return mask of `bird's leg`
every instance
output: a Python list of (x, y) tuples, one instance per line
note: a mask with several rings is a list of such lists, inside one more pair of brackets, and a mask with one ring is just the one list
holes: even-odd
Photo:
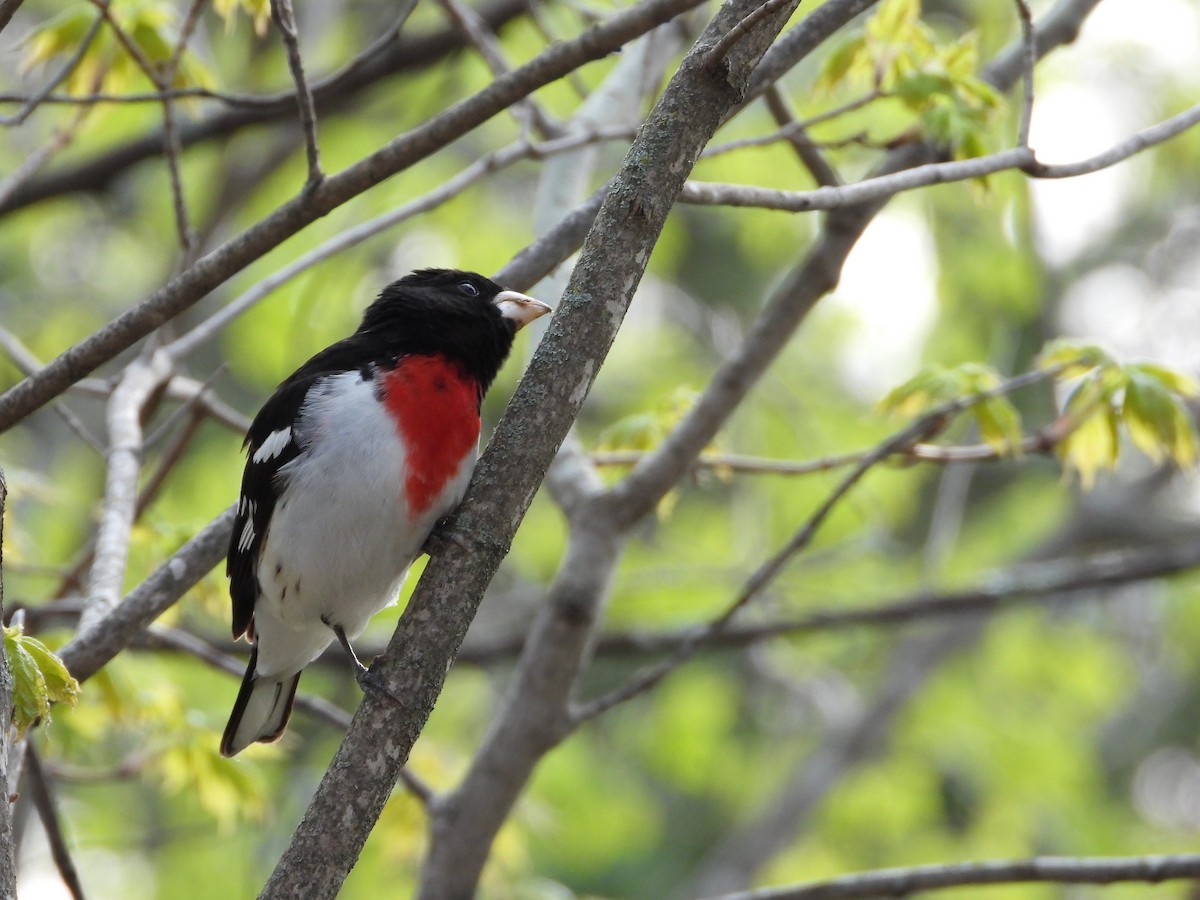
[(445, 551), (450, 543), (465, 551), (470, 549), (464, 538), (459, 534), (449, 528), (450, 516), (439, 521), (427, 537), (420, 552), (433, 556), (439, 555)]
[(328, 617), (322, 616), (322, 621), (332, 629), (342, 647), (349, 658), (354, 669), (356, 681), (364, 692), (370, 690), (383, 695), (401, 705), (401, 699), (387, 687), (383, 680), (362, 663), (357, 656), (342, 626), (332, 623)]

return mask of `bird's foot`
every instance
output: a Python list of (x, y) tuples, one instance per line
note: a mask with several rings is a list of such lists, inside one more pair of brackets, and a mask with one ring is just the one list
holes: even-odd
[(448, 520), (442, 520), (434, 528), (426, 539), (420, 551), (432, 557), (444, 553), (452, 545), (456, 546), (463, 550), (470, 550), (464, 537), (448, 527)]
[(339, 625), (335, 624), (327, 617), (323, 616), (322, 621), (333, 630), (339, 642), (347, 654), (355, 673), (355, 679), (364, 693), (371, 691), (386, 697), (399, 704), (402, 702), (398, 695), (391, 691), (382, 678), (362, 663), (357, 656), (343, 628)]
[(387, 698), (399, 705), (403, 704), (401, 698), (387, 686), (383, 678), (369, 668), (360, 665), (355, 674), (357, 682), (364, 693), (372, 692)]

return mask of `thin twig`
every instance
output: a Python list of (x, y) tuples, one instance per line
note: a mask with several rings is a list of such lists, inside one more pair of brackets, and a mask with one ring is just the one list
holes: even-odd
[(953, 418), (971, 406), (988, 398), (1013, 391), (1051, 376), (1052, 370), (1035, 370), (1012, 378), (991, 390), (948, 402), (925, 414), (888, 438), (860, 458), (849, 473), (843, 477), (822, 503), (781, 549), (768, 559), (752, 574), (736, 597), (721, 614), (695, 633), (692, 638), (680, 645), (668, 659), (635, 675), (624, 685), (576, 709), (572, 717), (575, 724), (589, 720), (651, 688), (689, 659), (714, 635), (719, 634), (738, 613), (772, 583), (794, 557), (809, 545), (821, 526), (840, 502), (874, 466), (890, 457), (902, 453), (945, 429)]
[(190, 222), (183, 180), (181, 163), (182, 147), (176, 122), (174, 106), (170, 100), (163, 100), (162, 112), (164, 147), (164, 156), (167, 166), (171, 190), (173, 214), (181, 253), (176, 272), (185, 271), (195, 260), (197, 249), (196, 237)]
[(315, 108), (312, 92), (306, 78), (299, 46), (298, 34), (292, 0), (271, 0), (270, 4), (272, 16), (280, 32), (285, 48), (289, 67), (296, 89), (297, 104), (306, 147), (308, 169), (306, 190), (311, 190), (321, 183), (324, 177), (321, 168)]
[(1028, 175), (1038, 178), (1067, 178), (1088, 174), (1111, 166), (1139, 152), (1162, 143), (1178, 135), (1200, 123), (1200, 103), (1160, 123), (1147, 127), (1099, 154), (1079, 162), (1060, 164), (1046, 164), (1036, 161), (1022, 168)]
[[(22, 124), (34, 110), (50, 96), (53, 92), (75, 69), (86, 54), (104, 22), (104, 15), (99, 15), (91, 24), (70, 58), (50, 80), (40, 89), (23, 101), (23, 107), (11, 116), (0, 116), (0, 125), (7, 126)], [(4, 202), (4, 194), (0, 192), (0, 205)]]
[(295, 197), (206, 255), (203, 259), (82, 341), (67, 349), (41, 371), (0, 394), (0, 433), (15, 424), (169, 319), (189, 308), (221, 283), (316, 220), (395, 173), (424, 158), (510, 106), (513, 102), (588, 62), (601, 57), (696, 5), (697, 0), (640, 0), (579, 37), (554, 46), (490, 85), (328, 178), (314, 195)]
[[(14, 365), (25, 375), (31, 375), (42, 368), (42, 362), (35, 357), (17, 336), (0, 326), (0, 348), (6, 352)], [(50, 406), (77, 436), (101, 455), (105, 452), (104, 445), (70, 409), (65, 402), (56, 401)]]
[(777, 84), (771, 86), (764, 95), (769, 111), (776, 123), (780, 128), (780, 132), (791, 145), (800, 161), (811, 175), (818, 186), (841, 184), (841, 178), (803, 128), (798, 126), (791, 107), (784, 93)]
[(53, 158), (73, 141), (89, 112), (89, 109), (80, 109), (67, 124), (57, 129), (50, 142), (29, 155), (10, 175), (0, 181), (0, 205), (4, 204), (26, 182)]
[(733, 46), (739, 41), (755, 26), (769, 16), (789, 6), (797, 5), (801, 0), (768, 0), (742, 19), (721, 38), (708, 52), (703, 62), (704, 66), (710, 69), (716, 69), (724, 60)]
[[(183, 150), (178, 128), (173, 99), (164, 98), (161, 103), (163, 124), (164, 152), (172, 190), (173, 209), (181, 254), (177, 269), (181, 271), (191, 265), (197, 253), (198, 239), (190, 223), (183, 182), (181, 160)], [(170, 58), (160, 74), (148, 73), (160, 93), (166, 93), (175, 82), (188, 43), (198, 22), (205, 0), (192, 0)]]
[(1023, 53), (1023, 72), (1022, 77), (1023, 93), (1018, 132), (1018, 146), (1028, 148), (1034, 100), (1034, 78), (1037, 55), (1036, 36), (1031, 13), (1027, 0), (1014, 0), (1020, 22), (1021, 38)]
[(1141, 882), (1155, 884), (1170, 880), (1200, 878), (1200, 853), (1169, 856), (1094, 858), (1040, 857), (1026, 860), (975, 862), (931, 865), (866, 872), (800, 886), (754, 890), (722, 895), (714, 900), (864, 900), (881, 897), (904, 897), (916, 892), (973, 885), (996, 885), (1034, 883), (1107, 885), (1122, 882)]
[(150, 82), (161, 90), (162, 86), (156, 68), (142, 52), (141, 49), (116, 20), (110, 7), (110, 0), (89, 0), (98, 9), (109, 26), (118, 42), (134, 61)]
[[(1028, 605), (1053, 599), (1054, 603), (1096, 601), (1109, 596), (1099, 589), (1168, 577), (1200, 568), (1200, 543), (1190, 539), (1169, 545), (1107, 552), (1085, 557), (1049, 560), (985, 572), (973, 587), (940, 593), (924, 591), (847, 608), (836, 606), (812, 609), (800, 615), (732, 625), (705, 640), (709, 650), (751, 646), (768, 640), (865, 628), (887, 628)], [(669, 630), (611, 632), (597, 636), (594, 651), (599, 658), (623, 658), (671, 653), (703, 631), (705, 624)], [(521, 651), (525, 634), (487, 640), (467, 640), (456, 661), (460, 664), (484, 666), (513, 660)], [(69, 615), (71, 608), (65, 605), (63, 613)]]
[[(919, 442), (898, 454), (914, 461), (945, 464), (1010, 460), (1018, 455), (1048, 453), (1072, 430), (1065, 421), (1059, 420), (1023, 438), (1015, 448), (984, 443), (949, 446)], [(870, 451), (865, 450), (808, 460), (788, 460), (729, 453), (704, 453), (694, 462), (694, 468), (724, 470), (741, 474), (762, 474), (788, 476), (802, 476), (852, 465), (865, 457)], [(593, 451), (587, 455), (596, 466), (634, 466), (655, 451), (648, 450), (622, 450), (618, 451)]]
[[(195, 236), (190, 224), (180, 165), (182, 145), (171, 99), (162, 99), (163, 148), (171, 189), (174, 216), (181, 254), (177, 272), (185, 271), (193, 263), (196, 252)], [(158, 92), (165, 95), (174, 78), (174, 66), (178, 64), (179, 54), (174, 51), (167, 67), (159, 69), (146, 57), (133, 39), (118, 23), (112, 13), (107, 0), (90, 0), (99, 8), (117, 40)]]
[(794, 212), (803, 212), (834, 209), (887, 198), (895, 194), (921, 187), (978, 178), (1006, 170), (1023, 169), (1035, 164), (1034, 154), (1027, 148), (1013, 148), (982, 157), (938, 163), (931, 163), (837, 187), (822, 187), (807, 191), (784, 191), (752, 186), (689, 181), (680, 198), (682, 202), (707, 205), (743, 206)]
[(31, 743), (26, 746), (26, 764), (29, 777), (30, 792), (49, 843), (52, 857), (65, 885), (75, 900), (84, 900), (85, 893), (69, 850), (46, 774), (41, 763), (39, 754)]
[(184, 54), (197, 25), (206, 0), (192, 0), (180, 29), (171, 57), (165, 69), (162, 88), (165, 92), (171, 87), (181, 66)]
[[(155, 624), (148, 627), (140, 644), (151, 649), (162, 649), (183, 652), (215, 669), (238, 678), (242, 677), (245, 667), (244, 660), (223, 652), (205, 640), (180, 629)], [(295, 701), (296, 709), (337, 730), (344, 731), (349, 728), (351, 717), (346, 711), (322, 698), (305, 694), (297, 694)], [(426, 808), (437, 799), (436, 791), (405, 767), (401, 773), (401, 779), (409, 790)]]
[(214, 337), (234, 320), (282, 285), (323, 261), (386, 230), (449, 201), (485, 177), (525, 159), (542, 159), (555, 154), (569, 152), (594, 143), (632, 138), (633, 130), (628, 127), (619, 127), (575, 134), (538, 144), (521, 141), (484, 156), (428, 193), (339, 234), (268, 276), (231, 302), (175, 340), (164, 349), (173, 359), (181, 359)]
[[(495, 77), (499, 77), (509, 72), (510, 67), (504, 58), (497, 40), (477, 13), (457, 0), (437, 0), (455, 25), (459, 28), (467, 42), (475, 47)], [(558, 136), (562, 131), (531, 97), (526, 97), (514, 104), (512, 109), (523, 129), (535, 129), (544, 138)]]
[[(218, 101), (235, 108), (275, 109), (281, 102), (293, 102), (298, 98), (294, 92), (270, 94), (238, 94), (197, 86), (122, 94), (94, 93), (83, 95), (51, 94), (41, 99), (42, 103), (77, 105), (158, 103), (168, 99), (204, 99)], [(373, 60), (393, 41), (416, 5), (416, 0), (405, 0), (395, 23), (384, 30), (379, 38), (338, 71), (322, 78), (313, 84), (313, 91), (335, 86), (364, 67)], [(0, 103), (24, 104), (30, 100), (30, 95), (13, 93), (0, 93)], [(204, 0), (194, 0), (202, 7)]]
[(209, 399), (209, 392), (212, 386), (228, 369), (228, 363), (222, 363), (200, 384), (199, 389), (168, 416), (162, 422), (144, 441), (146, 449), (153, 447), (169, 433), (182, 418), (187, 417), (193, 420), (189, 427), (199, 423), (200, 418), (208, 414), (205, 406)]
[[(796, 120), (783, 125), (778, 131), (768, 135), (741, 139), (714, 146), (703, 151), (702, 158), (709, 158), (733, 151), (747, 148), (770, 145), (781, 140), (788, 140), (798, 137), (806, 137), (805, 132), (815, 126), (861, 109), (876, 101), (892, 96), (888, 91), (874, 90), (859, 98), (802, 120)], [(778, 96), (780, 92), (776, 90), (767, 92)]]

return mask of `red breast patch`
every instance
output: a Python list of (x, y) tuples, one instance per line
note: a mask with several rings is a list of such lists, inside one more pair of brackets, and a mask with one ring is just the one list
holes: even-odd
[(458, 472), (463, 459), (477, 444), (480, 432), (479, 401), (479, 385), (462, 368), (440, 355), (414, 355), (401, 358), (396, 367), (383, 376), (384, 405), (395, 421), (406, 448), (406, 470), (404, 487), (410, 518), (426, 512), (439, 497), (450, 479)]

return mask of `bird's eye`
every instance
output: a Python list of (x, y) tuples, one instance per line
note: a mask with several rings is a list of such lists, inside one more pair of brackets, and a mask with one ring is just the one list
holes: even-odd
[(461, 282), (458, 287), (465, 295), (473, 297), (479, 296), (480, 292), (476, 286), (470, 282)]

